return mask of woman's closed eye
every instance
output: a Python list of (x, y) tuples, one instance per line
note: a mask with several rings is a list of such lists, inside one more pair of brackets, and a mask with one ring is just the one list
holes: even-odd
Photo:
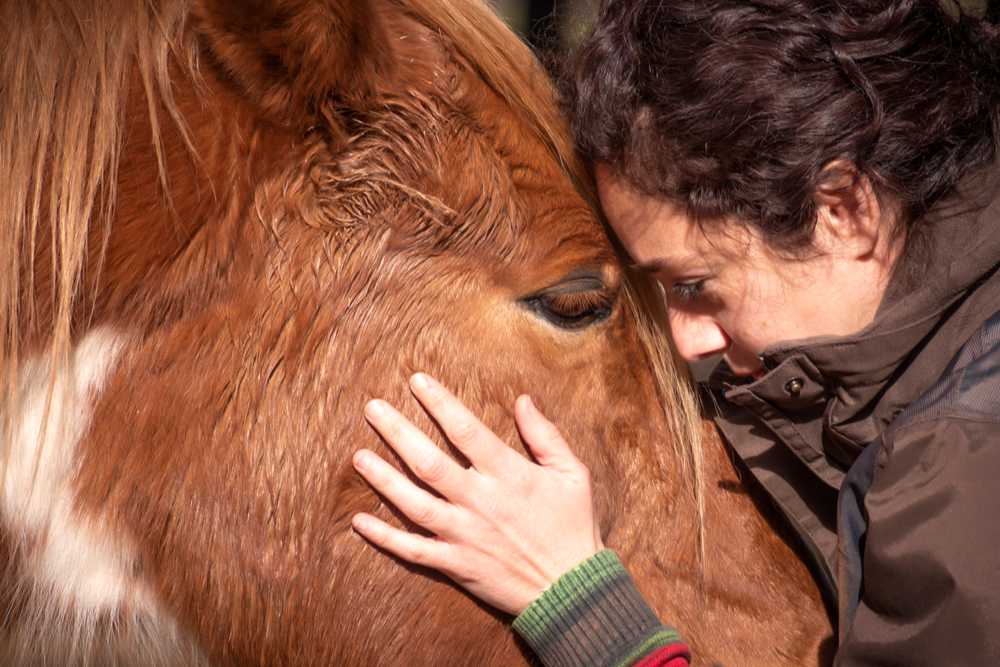
[(679, 299), (686, 302), (695, 300), (700, 296), (704, 288), (705, 280), (700, 280), (696, 281), (683, 283), (677, 283), (670, 289)]

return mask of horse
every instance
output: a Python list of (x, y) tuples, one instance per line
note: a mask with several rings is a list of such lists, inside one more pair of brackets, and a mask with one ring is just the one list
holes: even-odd
[(486, 608), (441, 576), (381, 553), (351, 531), (350, 516), (362, 510), (412, 528), (351, 470), (350, 454), (362, 446), (393, 456), (361, 417), (370, 397), (386, 398), (459, 457), (403, 388), (415, 369), (434, 373), (513, 448), (525, 452), (510, 419), (515, 396), (527, 392), (558, 425), (592, 472), (601, 529), (663, 620), (677, 626), (703, 665), (805, 665), (828, 661), (832, 629), (816, 586), (786, 538), (741, 485), (729, 454), (700, 410), (689, 378), (669, 344), (662, 294), (649, 279), (630, 270), (599, 217), (587, 171), (577, 161), (552, 87), (529, 49), (477, 0), (8, 0), (0, 2), (0, 175), (3, 452), (0, 503), (0, 665), (537, 665), (502, 613)]

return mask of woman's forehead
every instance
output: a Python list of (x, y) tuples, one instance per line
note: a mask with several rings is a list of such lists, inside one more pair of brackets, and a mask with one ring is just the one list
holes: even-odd
[(713, 257), (737, 260), (746, 257), (751, 242), (750, 235), (742, 225), (735, 223), (718, 228), (714, 225), (707, 228), (696, 223), (682, 206), (667, 199), (639, 192), (602, 165), (594, 170), (602, 207), (612, 228), (630, 255), (637, 268), (652, 273), (672, 273), (703, 262), (708, 258)]

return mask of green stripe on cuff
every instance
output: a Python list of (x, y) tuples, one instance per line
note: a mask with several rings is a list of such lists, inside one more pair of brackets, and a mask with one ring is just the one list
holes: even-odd
[(574, 605), (585, 595), (592, 594), (594, 589), (605, 587), (615, 579), (628, 579), (629, 575), (613, 551), (605, 548), (579, 564), (560, 578), (541, 593), (536, 600), (515, 619), (514, 628), (531, 644), (533, 635), (545, 625), (549, 619), (565, 615), (570, 607)]
[(624, 567), (612, 551), (604, 550), (586, 560), (551, 585), (515, 620), (514, 627), (547, 667), (611, 667), (631, 664), (663, 646), (679, 642), (680, 638), (674, 629), (663, 626), (637, 589)]

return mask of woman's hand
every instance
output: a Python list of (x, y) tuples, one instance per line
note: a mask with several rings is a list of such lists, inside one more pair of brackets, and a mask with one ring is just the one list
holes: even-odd
[(502, 442), (441, 385), (425, 374), (415, 374), (409, 384), (415, 396), (441, 426), (448, 438), (472, 463), (468, 470), (459, 465), (387, 403), (375, 399), (366, 405), (365, 416), (418, 477), (443, 496), (439, 498), (413, 484), (407, 477), (369, 450), (358, 450), (353, 459), (357, 471), (378, 491), (416, 523), (435, 534), (429, 538), (399, 530), (365, 513), (352, 518), (355, 530), (376, 545), (408, 561), (438, 569), (488, 604), (516, 615), (525, 609), (543, 589), (583, 560), (603, 548), (593, 508), (589, 471), (571, 452), (554, 425), (544, 418), (526, 395), (515, 402), (515, 423), (539, 465), (534, 464)]

